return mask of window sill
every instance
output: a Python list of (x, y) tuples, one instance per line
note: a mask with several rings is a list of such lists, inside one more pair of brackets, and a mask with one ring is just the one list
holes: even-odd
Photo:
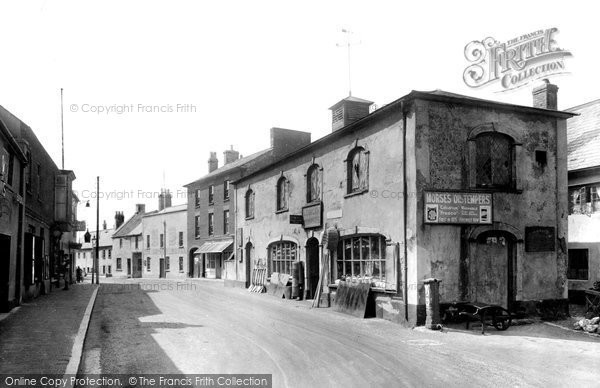
[(209, 202), (208, 205), (209, 206), (214, 206), (214, 200), (213, 202)]
[(585, 282), (589, 281), (589, 279), (573, 279), (569, 278), (566, 280), (570, 281)]
[(344, 195), (344, 198), (347, 198), (356, 196), (364, 194), (368, 192), (368, 189), (362, 189), (364, 190), (357, 191)]
[(251, 217), (245, 217), (245, 220), (250, 220), (254, 219), (254, 216), (249, 216)]
[(280, 209), (275, 212), (275, 214), (279, 214), (289, 212), (289, 208), (284, 208), (286, 209)]
[(226, 198), (223, 199), (224, 204), (225, 202), (229, 202), (230, 200), (230, 198), (228, 197)]
[(502, 187), (479, 187), (475, 186), (477, 187), (471, 187), (468, 189), (477, 192), (488, 193), (492, 193), (499, 192), (506, 193), (519, 194), (523, 193), (523, 190), (521, 189)]
[[(390, 294), (394, 294), (394, 295), (398, 293), (398, 291), (396, 290), (382, 288), (371, 286), (370, 289), (372, 291), (382, 293)], [(332, 284), (328, 284), (328, 288), (335, 289), (337, 289), (339, 285), (334, 283)]]

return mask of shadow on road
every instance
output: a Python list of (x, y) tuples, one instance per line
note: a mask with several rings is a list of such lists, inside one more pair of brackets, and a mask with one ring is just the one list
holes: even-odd
[(144, 290), (136, 284), (105, 284), (100, 287), (90, 323), (84, 347), (84, 353), (78, 374), (115, 373), (135, 374), (146, 373), (177, 374), (182, 373), (153, 337), (159, 330), (170, 329), (179, 329), (189, 327), (202, 327), (202, 325), (190, 325), (174, 322), (143, 322), (144, 318), (162, 314), (148, 295), (153, 290)]

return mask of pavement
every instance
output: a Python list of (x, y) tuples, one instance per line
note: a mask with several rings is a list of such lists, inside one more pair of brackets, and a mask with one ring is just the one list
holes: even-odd
[(310, 309), (310, 302), (281, 300), (266, 294), (253, 294), (241, 289), (225, 288), (221, 282), (182, 280), (177, 281), (140, 279), (130, 279), (101, 286), (89, 327), (79, 374), (114, 373), (136, 374), (141, 373), (177, 374), (212, 373), (272, 373), (274, 387), (454, 386), (596, 386), (600, 367), (600, 340), (542, 323), (512, 327), (503, 332), (492, 329), (481, 335), (479, 326), (466, 331), (464, 324), (447, 327), (440, 333), (421, 328), (411, 330), (381, 319), (359, 319), (327, 309)]
[(86, 310), (97, 286), (84, 283), (71, 285), (69, 290), (53, 289), (51, 293), (39, 297), (15, 309), (0, 320), (0, 373), (7, 374), (25, 373), (63, 375), (67, 372), (67, 367), (70, 361), (78, 366), (79, 360), (72, 360), (74, 345), (82, 347), (84, 336), (79, 333)]

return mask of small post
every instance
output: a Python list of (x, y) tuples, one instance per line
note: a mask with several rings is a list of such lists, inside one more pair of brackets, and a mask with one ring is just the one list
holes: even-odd
[(425, 291), (426, 313), (426, 317), (425, 326), (429, 329), (433, 330), (437, 330), (441, 329), (441, 323), (439, 309), (439, 283), (442, 281), (434, 278), (424, 279)]

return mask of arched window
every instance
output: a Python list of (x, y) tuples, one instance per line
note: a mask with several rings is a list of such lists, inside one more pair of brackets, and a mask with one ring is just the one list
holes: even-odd
[(314, 202), (321, 201), (321, 170), (317, 164), (314, 164), (309, 167), (307, 174), (307, 202)]
[(355, 147), (349, 154), (347, 160), (347, 194), (368, 190), (368, 164), (369, 166), (368, 154), (363, 147)]
[(269, 255), (271, 273), (276, 272), (291, 275), (292, 263), (297, 260), (297, 246), (294, 242), (286, 241), (282, 241), (270, 244), (268, 249)]
[(476, 179), (476, 186), (484, 188), (509, 188), (513, 186), (513, 141), (509, 136), (495, 132), (485, 132), (478, 135), (475, 139), (475, 143), (476, 155), (475, 159)]
[(245, 204), (246, 218), (253, 218), (254, 216), (254, 193), (252, 189), (248, 189), (246, 193), (245, 200)]
[(282, 210), (286, 210), (288, 207), (288, 188), (287, 179), (283, 176), (278, 179), (277, 185), (277, 209), (278, 211)]

